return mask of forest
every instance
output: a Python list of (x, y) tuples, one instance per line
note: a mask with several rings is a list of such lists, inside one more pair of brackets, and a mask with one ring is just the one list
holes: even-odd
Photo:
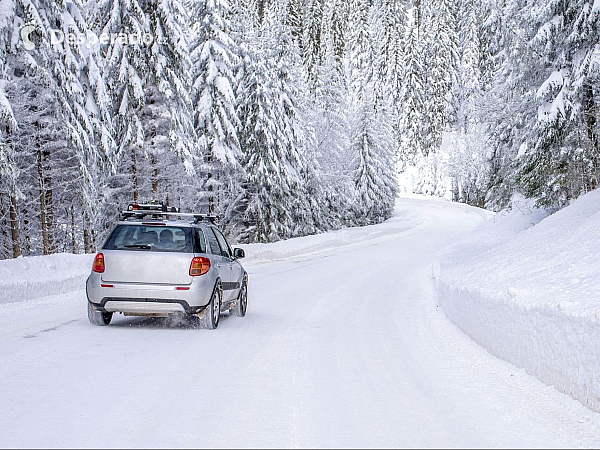
[(523, 195), (554, 211), (597, 187), (599, 173), (598, 122), (600, 94), (600, 1), (577, 0), (228, 0), (0, 0), (0, 259), (65, 252), (93, 253), (129, 202), (160, 202), (188, 211), (218, 214), (224, 232), (236, 242), (269, 242), (342, 228), (380, 223), (390, 217), (399, 191), (398, 177), (411, 172), (412, 192), (437, 195), (496, 211), (509, 207), (514, 195)]

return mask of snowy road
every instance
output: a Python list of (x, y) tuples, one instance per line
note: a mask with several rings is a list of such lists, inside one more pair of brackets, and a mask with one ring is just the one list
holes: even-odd
[(400, 200), (395, 218), (367, 237), (356, 230), (357, 242), (275, 261), (249, 261), (250, 285), (249, 310), (246, 318), (224, 317), (217, 331), (190, 329), (160, 320), (117, 317), (108, 328), (91, 327), (86, 318), (83, 285), (74, 287), (73, 293), (41, 298), (29, 303), (0, 305), (0, 447), (392, 447), (598, 447), (600, 443), (600, 415), (486, 352), (454, 327), (434, 305), (430, 266), (436, 252), (484, 220), (476, 210), (442, 201)]

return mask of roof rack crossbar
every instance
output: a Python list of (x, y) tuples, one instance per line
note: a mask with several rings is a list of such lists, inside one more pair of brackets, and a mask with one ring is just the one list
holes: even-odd
[(173, 216), (193, 218), (198, 222), (205, 220), (209, 220), (214, 223), (218, 218), (217, 216), (213, 215), (194, 213), (168, 212), (157, 210), (129, 210), (127, 211), (122, 211), (123, 218), (126, 219), (134, 216), (142, 218), (148, 216)]

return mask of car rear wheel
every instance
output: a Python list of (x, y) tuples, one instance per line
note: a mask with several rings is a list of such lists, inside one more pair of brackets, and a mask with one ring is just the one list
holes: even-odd
[(112, 319), (113, 313), (111, 312), (104, 312), (96, 311), (88, 301), (88, 318), (91, 324), (98, 326), (105, 326), (109, 325)]
[(222, 290), (220, 285), (217, 285), (214, 290), (213, 294), (209, 303), (206, 307), (205, 312), (203, 319), (203, 323), (205, 328), (210, 329), (216, 329), (218, 326), (220, 317), (222, 296)]
[(246, 315), (248, 298), (247, 285), (247, 281), (245, 278), (241, 286), (236, 305), (233, 309), (234, 314), (239, 317), (243, 317)]

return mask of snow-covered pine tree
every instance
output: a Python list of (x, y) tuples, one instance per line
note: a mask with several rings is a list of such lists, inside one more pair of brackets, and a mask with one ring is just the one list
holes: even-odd
[(192, 25), (191, 50), (193, 86), (194, 125), (204, 160), (202, 175), (207, 177), (203, 189), (208, 197), (208, 209), (210, 213), (222, 214), (228, 207), (231, 201), (230, 197), (238, 192), (236, 171), (240, 166), (241, 154), (238, 133), (240, 125), (236, 110), (236, 101), (233, 89), (235, 85), (234, 71), (239, 51), (230, 35), (229, 14), (229, 3), (225, 0), (202, 0), (196, 2), (194, 14), (198, 21)]
[(481, 24), (479, 32), (479, 39), (480, 47), (479, 51), (480, 61), (481, 85), (483, 90), (487, 92), (491, 90), (494, 77), (500, 62), (498, 57), (501, 53), (504, 40), (503, 33), (503, 4), (493, 0), (481, 0), (481, 6), (480, 13), (483, 20), (480, 19)]
[(396, 185), (395, 148), (386, 115), (388, 103), (388, 99), (384, 97), (380, 79), (375, 71), (380, 54), (372, 38), (372, 24), (369, 3), (365, 0), (354, 0), (350, 20), (350, 57), (349, 61), (351, 81), (351, 93), (354, 105), (353, 113), (351, 153), (355, 156), (356, 171), (354, 177), (358, 202), (356, 206), (359, 223), (378, 223), (390, 217), (393, 210), (397, 190)]
[[(13, 48), (12, 39), (16, 28), (14, 23), (16, 4), (12, 1), (3, 2), (0, 12), (0, 148), (0, 192), (3, 198), (3, 206), (9, 206), (2, 209), (2, 219), (4, 224), (11, 225), (2, 228), (6, 230), (10, 229), (10, 243), (7, 235), (5, 243), (6, 248), (10, 245), (11, 249), (5, 251), (5, 255), (16, 258), (22, 255), (21, 245), (20, 226), (18, 204), (19, 197), (18, 182), (19, 173), (16, 164), (16, 159), (14, 143), (14, 134), (18, 126), (8, 97), (6, 93), (6, 88), (10, 75), (11, 67), (7, 60), (9, 53)], [(7, 218), (5, 214), (6, 209), (10, 210)]]
[(509, 0), (499, 12), (500, 17), (496, 17), (498, 46), (494, 58), (498, 67), (493, 76), (490, 89), (482, 103), (482, 115), (489, 130), (490, 160), (488, 190), (486, 201), (487, 207), (498, 210), (508, 206), (515, 188), (515, 171), (513, 163), (519, 151), (525, 148), (524, 143), (537, 114), (534, 101), (535, 89), (532, 85), (541, 80), (539, 70), (539, 56), (530, 50), (526, 36), (531, 33), (523, 24), (523, 10), (528, 6), (519, 0)]
[(243, 229), (239, 239), (246, 241), (268, 242), (308, 232), (314, 227), (308, 221), (306, 194), (302, 181), (302, 172), (306, 166), (302, 154), (302, 131), (299, 125), (299, 115), (297, 110), (294, 71), (289, 58), (294, 54), (289, 31), (282, 28), (282, 24), (285, 20), (285, 13), (280, 9), (269, 9), (262, 25), (249, 49), (242, 80), (238, 88), (239, 104), (238, 113), (242, 126), (240, 137), (241, 146), (244, 156), (244, 167), (247, 177), (244, 185), (245, 193), (236, 208), (244, 217)]
[[(97, 55), (94, 50), (78, 40), (66, 39), (52, 44), (50, 30), (59, 30), (65, 35), (86, 35), (87, 27), (78, 1), (38, 1), (32, 2), (19, 0), (13, 3), (13, 24), (8, 54), (12, 68), (9, 74), (9, 83), (32, 83), (35, 77), (54, 98), (54, 120), (60, 121), (66, 137), (70, 143), (71, 156), (78, 164), (77, 190), (84, 201), (82, 206), (86, 220), (85, 228), (92, 238), (98, 216), (98, 208), (102, 201), (99, 194), (104, 174), (113, 167), (114, 153), (114, 143), (112, 136), (111, 118), (106, 105), (105, 86), (96, 64)], [(20, 39), (21, 28), (25, 24), (32, 27), (29, 37), (33, 45)], [(53, 218), (52, 204), (48, 201), (46, 217)], [(37, 135), (45, 133), (40, 125)], [(46, 159), (59, 156), (46, 154)], [(88, 248), (93, 244), (88, 240)]]
[[(456, 74), (458, 63), (458, 40), (456, 32), (455, 5), (455, 0), (423, 0), (424, 12), (423, 23), (427, 25), (423, 28), (422, 40), (424, 44), (424, 69), (426, 77), (425, 85), (426, 89), (424, 108), (426, 112), (424, 119), (423, 140), (423, 150), (425, 155), (439, 150), (442, 142), (442, 134), (446, 127), (450, 93), (452, 86), (456, 79)], [(471, 10), (474, 5), (470, 5)]]
[(416, 162), (416, 156), (426, 152), (423, 142), (423, 125), (425, 110), (425, 90), (423, 74), (423, 54), (421, 34), (421, 13), (420, 0), (416, 0), (407, 25), (407, 36), (404, 55), (403, 59), (405, 63), (404, 80), (400, 97), (400, 103), (402, 107), (400, 122), (400, 130), (401, 142), (399, 158), (402, 165)]
[[(99, 231), (105, 228), (101, 214), (101, 209), (104, 202), (105, 181), (108, 175), (115, 172), (118, 155), (114, 138), (111, 110), (111, 101), (98, 61), (100, 57), (95, 48), (86, 43), (73, 43), (66, 37), (63, 46), (58, 52), (57, 59), (64, 64), (66, 76), (58, 80), (58, 86), (70, 87), (63, 101), (64, 107), (73, 117), (73, 128), (70, 133), (69, 140), (76, 142), (75, 153), (82, 179), (80, 189), (83, 195), (84, 245), (86, 252), (95, 251)], [(79, 1), (66, 1), (60, 19), (56, 19), (57, 28), (62, 29), (65, 36), (74, 35), (88, 35), (89, 30)], [(55, 68), (54, 73), (55, 78), (61, 72)], [(70, 112), (67, 108), (67, 104), (73, 108)]]
[(481, 48), (479, 29), (479, 18), (482, 12), (479, 4), (469, 0), (460, 0), (459, 6), (460, 65), (454, 82), (453, 93), (453, 108), (455, 116), (455, 126), (460, 132), (468, 133), (471, 125), (479, 122), (479, 115), (477, 111), (477, 105), (482, 94), (482, 84), (480, 68), (482, 59), (480, 54)]
[(451, 116), (454, 134), (449, 138), (450, 157), (447, 166), (447, 176), (452, 179), (453, 199), (477, 206), (483, 206), (487, 187), (487, 179), (488, 165), (486, 160), (488, 148), (485, 144), (485, 133), (481, 124), (483, 120), (481, 110), (483, 91), (481, 69), (482, 65), (481, 18), (485, 14), (480, 0), (458, 0), (457, 7), (460, 64), (452, 85)]
[(93, 31), (99, 35), (113, 36), (120, 34), (137, 37), (132, 43), (121, 39), (112, 39), (106, 44), (101, 45), (102, 64), (101, 69), (112, 96), (113, 109), (112, 114), (116, 140), (119, 146), (118, 153), (123, 157), (127, 155), (127, 161), (119, 161), (121, 168), (124, 163), (131, 163), (131, 169), (126, 171), (132, 176), (130, 197), (124, 200), (139, 201), (139, 184), (137, 175), (140, 170), (138, 160), (143, 150), (145, 129), (141, 117), (141, 112), (146, 103), (145, 89), (149, 70), (147, 56), (148, 51), (143, 40), (144, 36), (150, 35), (150, 25), (141, 3), (137, 0), (100, 0), (89, 13)]
[(302, 59), (307, 75), (307, 85), (311, 92), (314, 93), (318, 80), (318, 69), (323, 61), (322, 34), (323, 30), (323, 0), (305, 0), (303, 3), (302, 28), (302, 36), (301, 45)]
[(192, 119), (190, 91), (191, 87), (190, 70), (191, 64), (188, 44), (185, 31), (190, 22), (185, 3), (180, 0), (149, 0), (144, 6), (153, 40), (147, 55), (149, 68), (148, 81), (145, 91), (147, 102), (141, 114), (146, 124), (145, 135), (146, 144), (145, 150), (149, 156), (152, 167), (152, 191), (154, 200), (165, 200), (166, 186), (159, 186), (161, 178), (159, 172), (160, 162), (168, 166), (181, 161), (187, 174), (194, 175), (196, 165), (200, 157), (196, 142), (196, 137)]
[(340, 68), (342, 67), (342, 61), (346, 52), (346, 44), (348, 29), (348, 12), (350, 3), (345, 0), (327, 0), (324, 6), (324, 16), (328, 19), (323, 21), (324, 26), (328, 26), (331, 31), (331, 38), (333, 43), (335, 58)]
[(331, 30), (326, 30), (323, 36), (324, 54), (324, 61), (319, 70), (317, 94), (311, 119), (315, 131), (316, 141), (315, 155), (319, 166), (320, 195), (321, 210), (327, 221), (327, 228), (335, 229), (345, 225), (351, 225), (355, 217), (351, 206), (354, 202), (355, 196), (352, 161), (348, 156), (350, 152), (350, 142), (348, 114), (349, 106), (347, 85), (343, 76), (343, 69), (337, 58)]
[(403, 59), (404, 55), (405, 37), (407, 18), (406, 6), (404, 2), (400, 2), (393, 0), (375, 0), (372, 7), (372, 28), (375, 41), (379, 43), (379, 55), (376, 72), (383, 92), (387, 92), (391, 106), (391, 119), (399, 147), (400, 141), (400, 119), (402, 112), (401, 96), (405, 63)]
[(391, 133), (384, 128), (385, 124), (381, 120), (374, 109), (375, 97), (369, 85), (364, 93), (364, 97), (354, 118), (352, 145), (353, 152), (357, 153), (356, 164), (357, 169), (354, 176), (358, 202), (356, 206), (358, 223), (367, 224), (379, 223), (391, 217), (397, 192), (397, 188), (394, 152), (394, 143)]
[(313, 103), (307, 98), (308, 90), (304, 81), (306, 77), (303, 71), (301, 54), (289, 30), (281, 25), (286, 21), (281, 19), (284, 9), (275, 7), (269, 11), (269, 32), (275, 65), (274, 86), (275, 103), (278, 109), (277, 116), (278, 120), (277, 129), (279, 136), (277, 140), (282, 168), (293, 195), (287, 199), (289, 209), (292, 211), (293, 228), (288, 236), (295, 236), (313, 234), (317, 229), (320, 215), (317, 187), (317, 169), (314, 155), (309, 152), (312, 147), (308, 142), (314, 142), (314, 130), (306, 118), (306, 108)]
[(376, 76), (376, 68), (373, 63), (377, 52), (374, 47), (375, 43), (371, 35), (370, 29), (371, 21), (369, 1), (364, 0), (352, 0), (351, 9), (349, 19), (348, 46), (349, 83), (351, 96), (353, 100), (356, 104), (360, 104), (365, 97), (369, 85), (373, 83)]
[(598, 78), (598, 65), (594, 61), (598, 37), (596, 26), (598, 19), (598, 10), (593, 10), (588, 2), (582, 1), (571, 2), (548, 0), (523, 10), (524, 20), (535, 33), (529, 40), (529, 46), (538, 56), (537, 69), (546, 77), (542, 83), (535, 85), (538, 110), (533, 132), (527, 140), (527, 146), (518, 159), (517, 181), (527, 196), (536, 198), (539, 205), (557, 208), (566, 206), (570, 200), (597, 186), (600, 168), (597, 146), (598, 129), (596, 124), (598, 96), (593, 87)]
[[(169, 202), (182, 194), (176, 187), (194, 183), (184, 178), (193, 173), (199, 157), (192, 122), (190, 93), (191, 87), (189, 50), (184, 34), (188, 26), (186, 9), (180, 0), (159, 1), (117, 0), (103, 0), (92, 8), (91, 18), (95, 33), (123, 37), (111, 40), (102, 46), (103, 66), (113, 99), (116, 132), (121, 152), (127, 156), (121, 162), (119, 174), (111, 179), (112, 191), (118, 196), (112, 201), (122, 203), (154, 199)], [(169, 178), (180, 180), (173, 184)]]
[[(0, 173), (1, 177), (0, 188), (0, 192), (7, 197), (7, 202), (9, 211), (9, 215), (11, 246), (10, 256), (14, 258), (20, 257), (22, 253), (21, 244), (21, 228), (19, 216), (19, 203), (20, 191), (18, 187), (19, 171), (16, 162), (16, 158), (14, 142), (14, 134), (17, 128), (17, 123), (14, 117), (13, 111), (6, 94), (5, 87), (7, 83), (6, 78), (0, 81), (0, 122), (2, 125), (0, 132)], [(6, 31), (2, 29), (4, 37)], [(6, 66), (2, 68), (6, 71)]]

